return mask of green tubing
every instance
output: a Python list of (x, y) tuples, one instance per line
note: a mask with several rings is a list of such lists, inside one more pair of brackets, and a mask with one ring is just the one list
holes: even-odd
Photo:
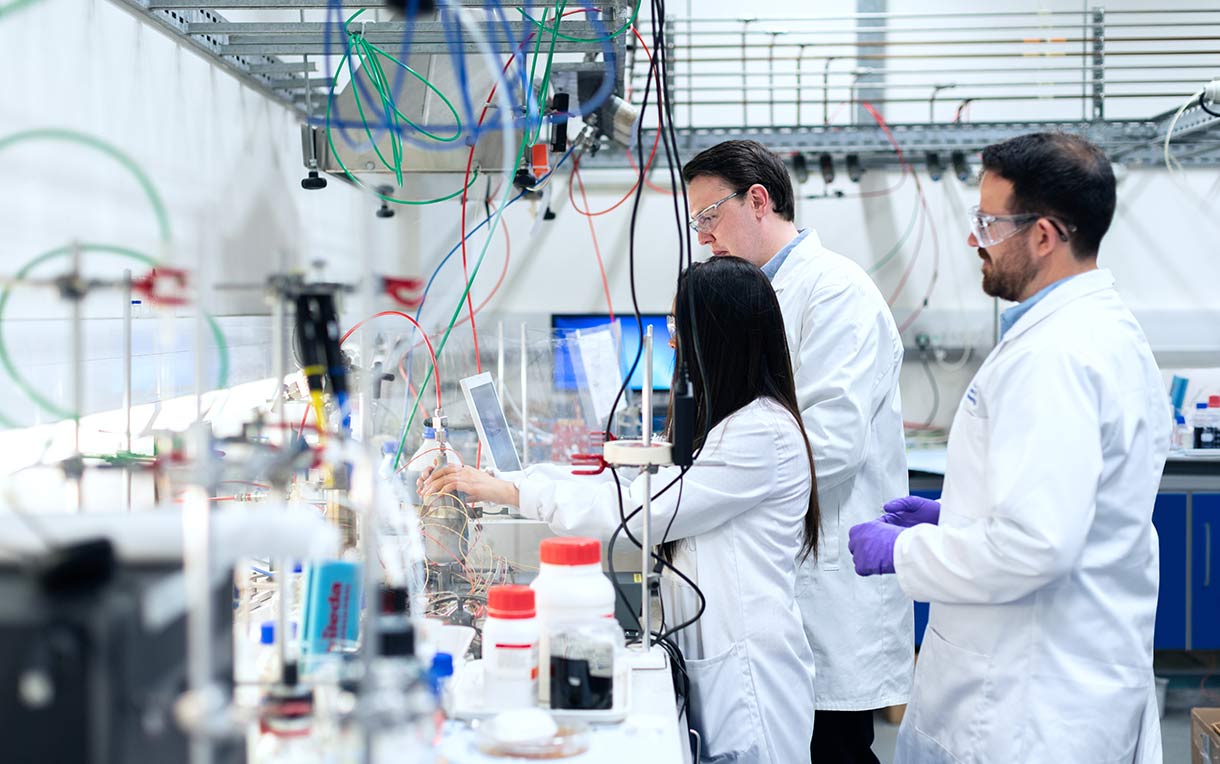
[[(15, 275), (16, 281), (24, 278), (36, 267), (52, 259), (73, 255), (76, 251), (104, 253), (126, 258), (150, 267), (156, 267), (157, 261), (152, 257), (124, 247), (102, 244), (81, 244), (61, 247), (38, 256), (24, 265)], [(76, 419), (80, 414), (60, 406), (47, 398), (22, 377), (11, 357), (1, 331), (0, 333), (0, 363), (18, 386), (28, 397), (46, 411), (63, 419)], [(204, 313), (218, 348), (218, 387), (223, 388), (228, 385), (229, 365), (229, 350), (223, 334), (213, 316)], [(0, 291), (0, 327), (3, 323), (3, 315), (11, 295), (11, 286), (6, 285)], [(9, 420), (9, 426), (17, 426)]]
[(43, 128), (19, 132), (0, 138), (0, 151), (22, 142), (43, 140), (75, 143), (95, 149), (113, 158), (134, 176), (152, 205), (158, 224), (162, 241), (167, 242), (172, 240), (168, 214), (163, 201), (147, 175), (132, 158), (111, 144), (89, 135), (72, 130), (57, 128)]
[[(334, 94), (338, 88), (338, 77), (347, 66), (354, 100), (365, 134), (382, 165), (393, 173), (399, 187), (404, 186), (403, 165), (405, 157), (401, 132), (402, 125), (408, 126), (426, 137), (439, 143), (455, 143), (463, 138), (463, 128), (460, 116), (455, 106), (431, 81), (385, 50), (367, 41), (361, 33), (348, 31), (347, 26), (363, 13), (363, 8), (350, 16), (344, 24), (350, 46), (341, 59), (332, 82), (332, 95), (327, 104), (327, 135), (332, 154), (349, 179), (359, 184), (339, 158), (332, 136), (331, 115)], [(454, 133), (449, 136), (440, 135), (411, 120), (398, 109), (394, 99), (393, 87), (381, 60), (386, 59), (416, 79), (435, 94), (447, 107), (455, 122)], [(376, 141), (359, 85), (355, 79), (362, 72), (376, 95), (380, 110), (384, 115), (385, 128), (390, 134), (391, 157), (387, 158)], [(460, 189), (455, 194), (431, 200), (409, 201), (378, 194), (384, 201), (402, 204), (429, 204), (447, 200), (461, 194), (465, 189)]]
[(8, 14), (16, 11), (26, 6), (31, 5), (39, 0), (12, 0), (12, 1), (4, 4), (0, 4), (0, 18), (2, 18)]
[(631, 16), (625, 23), (616, 30), (605, 37), (583, 38), (567, 35), (558, 31), (560, 19), (556, 18), (554, 26), (549, 28), (545, 26), (545, 21), (541, 22), (531, 17), (524, 8), (519, 8), (519, 13), (527, 20), (544, 32), (552, 33), (561, 39), (572, 42), (582, 43), (597, 43), (610, 41), (627, 31), (635, 24), (641, 7), (641, 0), (637, 0)]
[[(546, 96), (550, 81), (553, 59), (558, 37), (557, 33), (552, 33), (542, 82), (539, 92), (540, 102), (545, 103)], [(566, 4), (566, 0), (559, 0), (555, 11), (556, 29), (562, 17)], [(534, 134), (528, 143), (536, 143), (541, 133), (544, 122), (540, 115)], [(546, 13), (544, 9), (543, 22), (545, 23)], [(535, 53), (535, 68), (537, 63), (537, 53)], [(534, 78), (531, 72), (531, 84)]]
[[(479, 175), (477, 168), (472, 172), (470, 180), (464, 187), (444, 196), (425, 200), (405, 200), (384, 194), (369, 186), (355, 176), (343, 162), (335, 145), (331, 123), (333, 96), (327, 100), (326, 121), (327, 127), (326, 131), (327, 139), (331, 154), (349, 180), (384, 201), (396, 204), (412, 206), (423, 206), (450, 200), (458, 197), (474, 184)], [(332, 94), (338, 87), (338, 77), (345, 63), (350, 64), (350, 57), (345, 55), (336, 70), (332, 83)], [(361, 111), (361, 118), (364, 122), (371, 141), (372, 137), (357, 94), (356, 101)], [(374, 149), (383, 162), (390, 166), (374, 143)], [(401, 188), (401, 167), (399, 167), (396, 175)], [(445, 102), (453, 109), (447, 98)], [(393, 112), (398, 113), (395, 107)], [(353, 82), (353, 87), (357, 87)]]

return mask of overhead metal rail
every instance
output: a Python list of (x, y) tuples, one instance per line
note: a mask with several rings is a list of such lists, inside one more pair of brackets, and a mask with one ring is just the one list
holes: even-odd
[[(668, 18), (670, 96), (682, 159), (732, 136), (754, 138), (780, 153), (830, 154), (838, 160), (849, 155), (862, 167), (893, 168), (900, 164), (892, 142), (872, 118), (859, 108), (864, 99), (883, 112), (909, 163), (922, 165), (932, 154), (947, 166), (954, 151), (968, 155), (1004, 138), (1035, 130), (1063, 130), (1085, 134), (1117, 160), (1130, 165), (1164, 165), (1163, 144), (1172, 116), (1187, 98), (1220, 72), (1220, 6), (1204, 7), (1156, 7), (1110, 11), (1101, 5), (1082, 10), (871, 13), (779, 18)], [(1220, 120), (1191, 104), (1174, 127), (1173, 154), (1184, 166), (1220, 165)], [(629, 94), (643, 92), (649, 62), (637, 55), (628, 74)], [(627, 159), (613, 149), (583, 160), (582, 167), (626, 167)], [(646, 146), (656, 137), (644, 124)], [(861, 32), (871, 33), (867, 45), (859, 41)], [(986, 114), (973, 122), (972, 110)]]

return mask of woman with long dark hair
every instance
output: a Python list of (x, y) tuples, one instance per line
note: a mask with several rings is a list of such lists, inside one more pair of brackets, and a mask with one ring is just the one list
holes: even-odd
[[(819, 517), (812, 457), (799, 412), (780, 306), (768, 280), (755, 266), (735, 257), (719, 257), (691, 266), (679, 279), (675, 308), (677, 365), (689, 368), (696, 403), (695, 446), (699, 450), (691, 469), (663, 468), (653, 479), (654, 492), (681, 477), (681, 482), (652, 501), (652, 527), (665, 533), (671, 563), (698, 587), (706, 604), (699, 616), (700, 596), (684, 579), (667, 571), (662, 575), (662, 600), (668, 626), (695, 621), (675, 634), (691, 680), (691, 723), (701, 733), (703, 759), (789, 764), (808, 760), (814, 713), (814, 666), (795, 596), (797, 563), (817, 550)], [(496, 478), (471, 468), (446, 467), (421, 477), (421, 493), (464, 491), (474, 499), (519, 507), (522, 515), (545, 521), (555, 533), (609, 538), (621, 523), (620, 508), (629, 514), (643, 505), (642, 480), (619, 486), (610, 475), (578, 478), (553, 466), (542, 465)], [(637, 538), (643, 522), (638, 511), (627, 526)]]

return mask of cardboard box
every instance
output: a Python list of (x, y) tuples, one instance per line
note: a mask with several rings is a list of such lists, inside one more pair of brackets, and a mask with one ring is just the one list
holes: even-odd
[(1193, 708), (1192, 713), (1191, 733), (1192, 753), (1192, 764), (1220, 764), (1220, 708)]

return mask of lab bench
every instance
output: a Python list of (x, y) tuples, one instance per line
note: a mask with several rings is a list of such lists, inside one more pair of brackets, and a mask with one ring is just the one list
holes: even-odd
[[(1171, 456), (1165, 465), (1152, 518), (1160, 541), (1160, 584), (1153, 648), (1160, 650), (1220, 650), (1220, 568), (1213, 560), (1220, 547), (1220, 458)], [(912, 494), (933, 499), (940, 497), (943, 480), (944, 450), (911, 450), (909, 457), (909, 487)], [(915, 642), (921, 644), (928, 617), (928, 604), (916, 602), (915, 607)]]
[[(691, 764), (692, 758), (685, 718), (679, 715), (670, 670), (667, 664), (664, 668), (634, 669), (630, 671), (630, 703), (626, 718), (618, 723), (590, 724), (589, 750), (570, 760), (586, 764), (617, 764), (624, 761), (634, 761), (643, 764)], [(447, 722), (438, 751), (448, 764), (495, 764), (506, 760), (481, 753), (477, 747), (475, 726), (457, 719)]]

